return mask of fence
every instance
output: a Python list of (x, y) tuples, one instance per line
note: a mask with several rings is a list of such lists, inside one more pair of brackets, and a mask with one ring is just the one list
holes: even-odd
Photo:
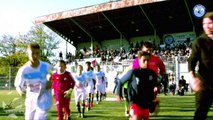
[[(178, 81), (181, 75), (184, 75), (187, 81), (188, 79), (187, 72), (188, 74), (187, 68), (188, 64), (187, 61), (187, 57), (177, 57), (168, 60), (164, 60), (164, 63), (166, 67), (167, 73), (171, 73), (175, 75), (175, 79), (178, 83)], [(14, 89), (14, 83), (15, 77), (19, 68), (17, 67), (7, 67), (3, 68), (0, 68), (0, 90), (4, 89), (9, 90)], [(127, 60), (129, 59), (119, 62), (119, 64), (112, 64), (109, 62), (110, 63), (101, 64), (101, 67), (104, 72), (105, 72), (107, 77), (109, 76), (108, 80), (112, 85), (116, 74), (116, 72), (120, 72), (121, 73), (127, 66), (131, 65), (131, 64), (133, 60)], [(75, 72), (76, 71), (76, 67), (75, 63), (72, 63), (67, 66), (67, 70), (71, 72)], [(84, 63), (89, 60), (84, 60), (83, 61), (79, 61), (77, 62), (82, 64)]]
[(1, 68), (0, 69), (0, 89), (3, 90), (3, 89), (8, 90), (14, 89), (14, 83), (16, 74), (19, 68), (17, 67), (3, 67)]

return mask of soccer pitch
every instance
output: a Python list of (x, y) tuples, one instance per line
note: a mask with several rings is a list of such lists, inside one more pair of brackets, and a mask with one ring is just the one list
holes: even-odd
[[(159, 97), (160, 103), (160, 111), (158, 115), (158, 116), (151, 115), (149, 120), (192, 120), (195, 108), (194, 97), (193, 95), (177, 96), (169, 96), (171, 95), (164, 96), (163, 94), (159, 94), (158, 99)], [(99, 105), (95, 104), (96, 103), (96, 99), (94, 99), (94, 106), (90, 111), (85, 111), (85, 118), (77, 118), (77, 111), (75, 108), (74, 98), (72, 96), (71, 104), (70, 109), (71, 107), (71, 116), (72, 120), (77, 120), (81, 119), (88, 120), (128, 120), (128, 118), (124, 116), (124, 104), (123, 102), (109, 101), (102, 101)], [(6, 120), (11, 119), (24, 120), (24, 98), (19, 97), (15, 90), (10, 91), (4, 90), (0, 90), (0, 94), (1, 98), (0, 100), (1, 104), (0, 109), (0, 120)], [(54, 98), (53, 100), (54, 102), (52, 107), (50, 111), (49, 112), (49, 119), (52, 120), (56, 120), (57, 118), (57, 113)], [(213, 108), (211, 108), (209, 113), (208, 116), (207, 120), (212, 120), (213, 118)], [(110, 98), (115, 99), (116, 96), (109, 93), (108, 94), (108, 99)]]

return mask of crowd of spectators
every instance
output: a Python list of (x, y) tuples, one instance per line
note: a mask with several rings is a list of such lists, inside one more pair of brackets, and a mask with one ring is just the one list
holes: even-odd
[[(116, 64), (115, 61), (118, 62), (124, 61), (127, 60), (133, 60), (136, 56), (137, 58), (138, 51), (140, 51), (142, 43), (138, 43), (138, 42), (134, 44), (133, 43), (129, 44), (129, 46), (119, 48), (105, 49), (100, 48), (98, 45), (91, 51), (91, 49), (89, 48), (83, 48), (82, 50), (78, 51), (76, 55), (74, 56), (70, 53), (67, 54), (66, 59), (70, 61), (71, 62), (78, 60), (78, 61), (82, 61), (86, 58), (99, 58), (101, 59), (101, 63), (104, 64), (107, 62), (111, 64)], [(185, 63), (187, 60), (190, 54), (191, 50), (191, 45), (184, 42), (180, 43), (175, 43), (168, 45), (154, 46), (154, 49), (153, 54), (160, 57), (163, 61), (165, 63), (175, 63), (175, 58), (178, 58), (178, 61), (181, 62)], [(170, 68), (172, 71), (173, 69), (172, 74), (168, 73), (169, 79), (168, 83), (173, 83), (172, 80), (175, 82), (177, 78), (175, 77), (174, 72), (175, 74), (175, 70), (174, 66), (170, 66), (174, 68)], [(170, 90), (170, 84), (168, 84), (169, 91), (171, 91), (174, 96), (176, 90), (180, 87), (174, 88), (174, 90)], [(175, 84), (173, 85), (176, 86)]]
[[(78, 50), (75, 56), (73, 56), (70, 54), (68, 54), (67, 59), (71, 60), (71, 61), (75, 59), (82, 60), (85, 58), (101, 58), (101, 61), (102, 63), (107, 62), (114, 62), (115, 58), (118, 62), (120, 61), (129, 59), (133, 59), (138, 56), (137, 55), (137, 54), (140, 49), (140, 43), (136, 42), (138, 43), (133, 44), (132, 42), (126, 49), (123, 47), (119, 48), (103, 49), (101, 49), (97, 44), (96, 47), (92, 50), (86, 48), (86, 47), (79, 51)], [(182, 61), (186, 62), (187, 59), (190, 54), (191, 50), (191, 46), (190, 45), (183, 42), (183, 43), (167, 45), (161, 46), (155, 46), (155, 48), (153, 52), (155, 56), (156, 55), (159, 56), (164, 62), (169, 61), (174, 61), (176, 56), (178, 56), (179, 60)]]

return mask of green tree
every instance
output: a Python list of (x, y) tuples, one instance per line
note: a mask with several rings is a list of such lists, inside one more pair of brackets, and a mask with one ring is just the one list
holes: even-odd
[(20, 65), (19, 64), (25, 61), (26, 61), (25, 56), (26, 56), (24, 48), (26, 46), (23, 46), (23, 41), (21, 39), (13, 37), (14, 36), (8, 35), (9, 36), (4, 35), (0, 41), (0, 52), (1, 56), (0, 63), (1, 63), (0, 66), (11, 66), (15, 67)]
[(23, 63), (27, 61), (27, 57), (24, 48), (26, 47), (24, 46), (23, 45), (23, 41), (18, 37), (14, 37), (10, 35), (3, 35), (3, 36), (0, 40), (0, 55), (1, 53), (0, 62), (0, 75), (7, 76), (8, 76), (10, 72), (10, 74), (15, 75), (17, 71), (17, 69), (10, 69), (10, 67), (18, 67), (22, 65), (23, 65)]
[(8, 70), (6, 70), (10, 67), (19, 67), (21, 66), (28, 61), (27, 55), (26, 52), (26, 48), (27, 44), (34, 42), (39, 43), (41, 47), (41, 60), (47, 61), (51, 63), (53, 62), (49, 60), (52, 56), (52, 59), (55, 55), (53, 51), (56, 49), (58, 49), (59, 39), (56, 35), (56, 34), (51, 31), (46, 30), (44, 26), (42, 25), (34, 25), (26, 35), (19, 35), (15, 37), (11, 35), (3, 35), (0, 39), (0, 75), (6, 75), (8, 74)]
[(46, 28), (42, 25), (36, 25), (34, 26), (33, 26), (26, 36), (25, 40), (26, 39), (28, 39), (28, 41), (35, 42), (39, 43), (39, 44), (41, 47), (41, 59), (45, 61), (47, 61), (51, 63), (50, 59), (48, 58), (53, 57), (55, 56), (55, 55), (53, 51), (56, 49), (58, 49), (58, 46), (57, 46), (60, 42), (59, 37), (57, 37), (57, 35), (48, 29), (44, 29)]
[(16, 39), (14, 37), (10, 36), (3, 35), (2, 40), (0, 42), (0, 52), (2, 55), (3, 56), (8, 56), (15, 53), (16, 51), (16, 47), (17, 47), (16, 43)]

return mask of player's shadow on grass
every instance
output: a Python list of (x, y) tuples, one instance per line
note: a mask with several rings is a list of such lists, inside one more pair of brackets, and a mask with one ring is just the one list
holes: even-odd
[[(160, 120), (192, 120), (193, 118), (193, 116), (184, 116), (170, 115), (157, 115), (159, 116), (154, 116), (150, 117), (150, 120), (157, 120), (155, 119)], [(213, 120), (213, 116), (208, 116), (206, 120)]]
[(150, 116), (150, 120), (156, 120), (154, 119), (161, 120), (191, 120), (194, 118), (191, 116), (182, 116), (168, 115), (159, 115), (157, 116), (153, 117), (155, 116), (151, 117)]
[(6, 110), (1, 107), (0, 108), (0, 116), (9, 116), (11, 114), (15, 114), (17, 116), (24, 116), (24, 112), (22, 111), (15, 110), (11, 109), (8, 109)]
[[(50, 116), (54, 117), (58, 117), (58, 115), (57, 111), (50, 111), (49, 114), (50, 112)], [(76, 117), (78, 113), (75, 111), (71, 111), (71, 116), (72, 116), (76, 115)]]
[(94, 114), (96, 115), (92, 114), (87, 114), (89, 115), (84, 115), (88, 118), (92, 118), (90, 119), (94, 118), (95, 120), (99, 118), (101, 120), (109, 120), (110, 117), (110, 120), (128, 120), (128, 117), (122, 116), (106, 116), (100, 115)]

